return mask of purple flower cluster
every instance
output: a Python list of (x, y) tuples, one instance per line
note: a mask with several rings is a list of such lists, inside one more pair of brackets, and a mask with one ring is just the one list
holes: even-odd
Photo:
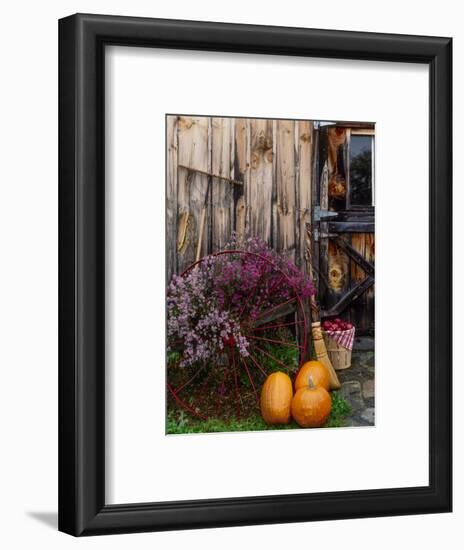
[[(169, 348), (174, 349), (180, 344), (183, 350), (181, 367), (215, 359), (227, 349), (236, 349), (242, 357), (248, 356), (249, 341), (244, 334), (247, 323), (252, 322), (268, 309), (289, 299), (297, 292), (303, 299), (315, 293), (311, 283), (298, 269), (292, 261), (268, 247), (265, 242), (257, 238), (250, 238), (241, 243), (234, 237), (227, 247), (230, 253), (206, 258), (197, 266), (182, 276), (174, 276), (167, 290), (167, 331)], [(240, 250), (249, 254), (233, 253), (234, 250)]]
[(218, 258), (209, 257), (199, 266), (191, 270), (182, 277), (175, 275), (168, 288), (167, 297), (167, 329), (169, 349), (175, 348), (177, 343), (182, 342), (183, 356), (180, 366), (185, 366), (215, 358), (230, 342), (237, 346), (239, 353), (243, 356), (247, 356), (248, 340), (240, 333), (240, 326), (234, 319), (233, 312), (226, 309), (219, 302), (214, 288), (215, 284), (214, 275), (217, 271)]
[(228, 281), (225, 273), (223, 285), (226, 289), (228, 284), (236, 289), (236, 293), (232, 297), (232, 302), (239, 304), (248, 301), (249, 317), (253, 320), (265, 309), (282, 302), (298, 293), (301, 299), (306, 299), (315, 293), (312, 283), (284, 253), (280, 253), (269, 247), (266, 242), (258, 237), (251, 237), (241, 241), (235, 235), (225, 249), (234, 250), (242, 250), (251, 254), (243, 256), (225, 259), (230, 263), (234, 263), (234, 269), (229, 270), (239, 275)]

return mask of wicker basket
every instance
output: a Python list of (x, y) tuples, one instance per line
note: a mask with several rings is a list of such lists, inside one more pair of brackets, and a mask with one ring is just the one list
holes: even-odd
[(327, 333), (323, 329), (322, 331), (323, 337), (325, 342), (328, 355), (330, 359), (335, 370), (342, 370), (350, 367), (351, 365), (352, 350), (350, 350), (338, 344), (336, 341), (329, 337)]

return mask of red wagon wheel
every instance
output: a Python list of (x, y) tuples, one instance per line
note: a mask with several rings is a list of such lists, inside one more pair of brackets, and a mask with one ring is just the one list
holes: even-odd
[[(233, 258), (244, 270), (251, 261), (259, 260), (261, 269), (252, 288), (244, 292), (240, 305), (235, 305), (229, 312), (247, 343), (245, 351), (239, 347), (233, 336), (223, 338), (223, 343), (206, 362), (188, 367), (180, 366), (184, 356), (183, 341), (175, 342), (179, 360), (167, 368), (167, 388), (168, 398), (193, 415), (204, 420), (212, 416), (227, 418), (234, 414), (239, 418), (259, 406), (259, 396), (262, 383), (272, 371), (279, 370), (293, 374), (304, 361), (307, 345), (307, 322), (303, 300), (292, 277), (269, 259), (256, 253), (237, 250), (227, 250), (203, 258), (186, 269), (180, 276), (185, 278), (193, 269), (202, 269), (202, 264), (212, 258)], [(289, 350), (282, 359), (282, 350)]]

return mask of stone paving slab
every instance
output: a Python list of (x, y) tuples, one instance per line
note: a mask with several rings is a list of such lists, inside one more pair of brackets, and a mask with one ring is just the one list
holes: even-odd
[(375, 392), (375, 380), (373, 379), (367, 379), (363, 384), (363, 397), (366, 398), (374, 398)]
[(361, 418), (366, 421), (369, 425), (375, 425), (375, 409), (371, 407), (369, 407), (364, 410), (361, 414)]
[(343, 383), (340, 392), (347, 402), (348, 401), (354, 413), (356, 413), (363, 410), (365, 407), (364, 401), (362, 395), (362, 387), (360, 382), (356, 380), (348, 380)]
[(350, 405), (352, 409), (352, 415), (346, 418), (346, 426), (371, 426), (375, 425), (375, 375), (374, 352), (371, 350), (353, 350), (351, 367), (337, 372), (342, 386), (339, 391)]

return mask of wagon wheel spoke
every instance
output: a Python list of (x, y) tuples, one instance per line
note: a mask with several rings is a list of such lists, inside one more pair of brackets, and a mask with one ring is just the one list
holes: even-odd
[(192, 377), (191, 377), (185, 382), (178, 387), (174, 388), (174, 392), (175, 391), (177, 395), (185, 388), (189, 386), (198, 376), (199, 374), (205, 370), (208, 365), (205, 363), (201, 368), (196, 371)]
[[(194, 388), (190, 390), (190, 395), (184, 398), (179, 395), (181, 391), (188, 392), (190, 387), (194, 386), (194, 381), (200, 373), (206, 369), (209, 366), (206, 362), (198, 371), (186, 381), (175, 388), (168, 383), (168, 388), (171, 394), (179, 405), (199, 418), (203, 420), (208, 420), (208, 414), (200, 411), (204, 411), (206, 399), (205, 396), (205, 392), (212, 377), (214, 370), (210, 368), (208, 373), (205, 378), (195, 392)], [(188, 397), (191, 397), (191, 403), (187, 401)]]
[(257, 327), (253, 327), (254, 332), (258, 331), (262, 331), (270, 329), (274, 329), (286, 327), (295, 326), (302, 324), (304, 324), (303, 320), (299, 321), (295, 321), (286, 323), (282, 323), (273, 325), (260, 325)]
[(238, 382), (237, 371), (235, 361), (235, 351), (233, 348), (230, 353), (232, 357), (232, 365), (234, 381), (235, 389), (235, 396), (237, 412), (237, 418), (240, 419), (240, 415), (241, 411), (239, 393)]
[(257, 340), (271, 343), (275, 343), (281, 345), (290, 346), (299, 349), (303, 349), (303, 346), (301, 346), (294, 342), (290, 342), (286, 341), (273, 339), (264, 337), (261, 337), (249, 335), (248, 338), (255, 340)]
[[(222, 407), (225, 399), (225, 395), (227, 391), (227, 380), (229, 372), (229, 369), (226, 367), (224, 367), (224, 370), (221, 384), (219, 384), (217, 391), (218, 396), (216, 404), (216, 416), (220, 416), (220, 415), (222, 411)], [(219, 387), (220, 389), (221, 387), (221, 392), (219, 392)], [(224, 389), (223, 393), (222, 389)]]
[(277, 290), (284, 281), (285, 279), (284, 275), (281, 275), (278, 280), (273, 283), (269, 290), (269, 294), (271, 294)]
[(246, 371), (247, 375), (248, 378), (250, 382), (257, 401), (259, 404), (259, 396), (254, 383), (251, 375), (247, 365), (241, 356), (240, 360)]
[[(255, 322), (259, 322), (264, 316), (265, 319), (269, 317), (273, 312), (277, 311), (276, 315), (270, 319), (272, 321), (280, 317), (288, 315), (292, 311), (283, 310), (280, 315), (278, 311), (280, 308), (284, 308), (284, 306), (291, 304), (297, 300), (297, 296), (296, 295), (290, 298), (283, 302), (275, 305), (259, 313), (259, 314), (255, 320)], [(263, 321), (266, 322), (268, 321)]]
[(292, 367), (287, 365), (281, 361), (265, 350), (255, 345), (254, 348), (255, 349), (260, 353), (264, 355), (279, 365), (286, 370), (288, 370), (292, 368)]
[(184, 400), (180, 398), (168, 382), (167, 387), (168, 389), (175, 400), (180, 406), (184, 408), (190, 412), (194, 415), (203, 420), (207, 420), (207, 417), (198, 412), (195, 408), (190, 405)]
[(252, 354), (250, 352), (248, 356), (248, 357), (252, 362), (255, 367), (260, 371), (265, 378), (268, 376), (267, 373), (256, 360)]

